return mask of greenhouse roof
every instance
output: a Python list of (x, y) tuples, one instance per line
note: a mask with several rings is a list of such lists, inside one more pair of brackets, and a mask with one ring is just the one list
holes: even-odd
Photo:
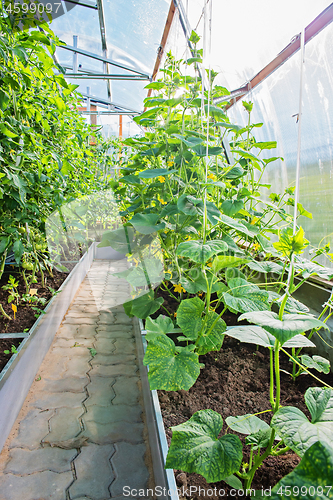
[(79, 3), (74, 0), (63, 2), (67, 8), (66, 13), (53, 20), (50, 26), (59, 38), (67, 44), (64, 48), (58, 48), (56, 53), (59, 63), (66, 69), (66, 77), (73, 83), (80, 84), (79, 90), (86, 98), (88, 93), (93, 96), (98, 103), (114, 112), (121, 110), (121, 114), (137, 112), (142, 110), (142, 102), (145, 95), (144, 86), (148, 84), (152, 74), (169, 7), (169, 0), (96, 0), (98, 1), (85, 0)]
[[(281, 0), (276, 7), (266, 0), (256, 0), (250, 3), (246, 0), (229, 3), (217, 1), (209, 2), (202, 0), (114, 0), (70, 0), (62, 3), (67, 7), (65, 14), (53, 20), (50, 27), (67, 45), (57, 50), (58, 61), (65, 68), (67, 79), (79, 85), (79, 90), (86, 99), (91, 95), (89, 102), (93, 102), (106, 109), (103, 113), (132, 114), (143, 111), (143, 100), (146, 95), (145, 86), (157, 71), (163, 49), (172, 51), (177, 58), (188, 57), (188, 38), (193, 28), (205, 39), (210, 29), (211, 47), (204, 61), (205, 66), (211, 65), (219, 74), (217, 82), (232, 91), (247, 83), (286, 46), (331, 3), (327, 0), (295, 0), (291, 3), (287, 0)], [(204, 22), (204, 9), (207, 3), (211, 3), (211, 22), (205, 33)]]

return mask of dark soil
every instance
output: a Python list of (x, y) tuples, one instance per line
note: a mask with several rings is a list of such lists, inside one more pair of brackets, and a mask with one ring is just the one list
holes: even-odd
[[(19, 346), (23, 339), (19, 339), (15, 338), (13, 339), (0, 339), (0, 372), (5, 366), (13, 354), (12, 349), (12, 347), (16, 348)], [(8, 350), (10, 354), (6, 354), (3, 352)]]
[[(26, 293), (26, 287), (22, 275), (15, 268), (11, 269), (8, 265), (0, 281), (0, 302), (4, 310), (13, 319), (9, 320), (0, 313), (0, 333), (20, 333), (29, 330), (35, 322), (38, 315), (38, 311), (34, 310), (31, 306), (37, 307), (42, 310), (46, 307), (53, 295), (50, 288), (56, 291), (61, 285), (69, 274), (53, 270), (53, 279), (45, 272), (45, 285), (44, 289), (41, 284), (41, 278), (40, 273), (35, 274), (38, 282), (31, 285), (31, 288), (37, 289), (36, 297), (41, 297), (46, 299), (45, 305), (38, 303), (33, 303), (29, 304), (21, 302), (17, 307), (17, 311), (14, 320), (14, 313), (12, 307), (12, 303), (8, 303), (8, 291), (2, 289), (3, 286), (8, 284), (8, 279), (11, 274), (19, 283), (17, 290), (20, 296)], [(12, 339), (0, 339), (0, 373), (13, 354), (12, 347), (17, 348), (23, 339), (14, 338)], [(4, 353), (5, 350), (10, 350), (9, 354)], [(29, 272), (26, 277), (29, 278)]]
[[(158, 391), (169, 446), (172, 434), (170, 427), (187, 421), (195, 412), (205, 409), (212, 409), (221, 414), (225, 421), (225, 417), (256, 413), (270, 409), (269, 394), (269, 351), (261, 346), (257, 351), (256, 346), (249, 344), (242, 344), (236, 340), (226, 335), (222, 348), (220, 352), (212, 352), (200, 357), (200, 362), (205, 364), (196, 383), (189, 391), (180, 391), (174, 392)], [(218, 499), (228, 497), (245, 499), (245, 495), (230, 495), (231, 488), (224, 482), (208, 484), (203, 477), (197, 474), (188, 474), (176, 470), (175, 474), (178, 487), (185, 487), (185, 497), (195, 500)], [(256, 474), (251, 487), (257, 490), (266, 489), (274, 486), (279, 480), (294, 469), (301, 460), (294, 452), (288, 451), (285, 455), (267, 458)], [(310, 419), (310, 415), (304, 402), (304, 394), (307, 388), (320, 384), (308, 375), (301, 375), (294, 383), (289, 375), (281, 373), (281, 406), (289, 405), (299, 407)], [(281, 353), (281, 369), (291, 372), (291, 365), (287, 357)], [(244, 463), (249, 461), (249, 447), (245, 445), (244, 435), (238, 434), (243, 443)], [(228, 325), (237, 324), (237, 316), (228, 313), (227, 317), (223, 318)], [(333, 386), (333, 376), (320, 374), (320, 378)], [(269, 424), (273, 414), (269, 411), (259, 416)], [(168, 309), (173, 306), (168, 299), (163, 305)], [(190, 496), (189, 486), (197, 487), (196, 493), (193, 489)], [(226, 430), (225, 422), (222, 431)], [(203, 488), (198, 495), (199, 487)], [(161, 309), (158, 314), (164, 314)], [(215, 487), (217, 494), (213, 491)]]
[[(14, 321), (14, 314), (12, 308), (12, 303), (8, 304), (8, 291), (2, 289), (2, 286), (7, 285), (9, 276), (12, 275), (16, 281), (19, 281), (18, 292), (20, 296), (26, 293), (26, 289), (24, 281), (20, 273), (15, 268), (11, 271), (6, 269), (0, 281), (0, 301), (5, 311), (13, 320), (9, 320), (0, 313), (0, 333), (19, 333), (31, 328), (36, 320), (37, 311), (33, 310), (31, 306), (37, 307), (41, 309), (45, 308), (48, 302), (53, 297), (49, 287), (56, 291), (59, 288), (68, 275), (67, 273), (57, 271), (53, 269), (53, 279), (45, 272), (46, 287), (42, 289), (41, 282), (40, 273), (36, 274), (38, 282), (31, 285), (31, 288), (38, 289), (36, 296), (45, 298), (47, 301), (44, 306), (38, 303), (30, 304), (22, 303), (17, 306), (16, 318)], [(29, 277), (28, 272), (26, 277)]]

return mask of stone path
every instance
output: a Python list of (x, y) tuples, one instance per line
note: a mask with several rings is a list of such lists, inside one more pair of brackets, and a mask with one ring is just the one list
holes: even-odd
[(150, 457), (145, 443), (146, 429), (143, 420), (142, 396), (140, 388), (136, 346), (132, 320), (125, 314), (122, 306), (113, 306), (122, 302), (123, 297), (128, 300), (128, 284), (112, 276), (113, 272), (124, 270), (126, 265), (121, 262), (95, 261), (70, 307), (30, 391), (23, 409), (0, 457), (0, 500), (100, 500), (123, 498), (123, 486), (138, 489), (153, 488), (152, 477), (148, 469)]

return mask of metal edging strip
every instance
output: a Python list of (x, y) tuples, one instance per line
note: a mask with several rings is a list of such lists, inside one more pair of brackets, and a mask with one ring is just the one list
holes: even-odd
[[(168, 451), (168, 447), (163, 419), (159, 402), (158, 398), (158, 394), (156, 390), (150, 390), (151, 397), (155, 418), (158, 434), (160, 449), (162, 456), (163, 464), (165, 464), (166, 458)], [(167, 482), (168, 492), (168, 497), (172, 500), (179, 500), (176, 482), (174, 476), (173, 469), (164, 469)], [(142, 341), (143, 349), (145, 353), (147, 344), (145, 339), (146, 331), (143, 327), (143, 323), (141, 319), (139, 319), (139, 324)]]

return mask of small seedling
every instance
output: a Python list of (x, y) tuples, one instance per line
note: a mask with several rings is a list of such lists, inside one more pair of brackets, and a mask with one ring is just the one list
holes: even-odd
[(3, 352), (6, 354), (14, 354), (18, 353), (18, 351), (15, 346), (12, 345), (11, 348), (11, 350), (4, 350)]
[(34, 381), (40, 381), (41, 380), (41, 376), (40, 375), (34, 379), (36, 380)]

